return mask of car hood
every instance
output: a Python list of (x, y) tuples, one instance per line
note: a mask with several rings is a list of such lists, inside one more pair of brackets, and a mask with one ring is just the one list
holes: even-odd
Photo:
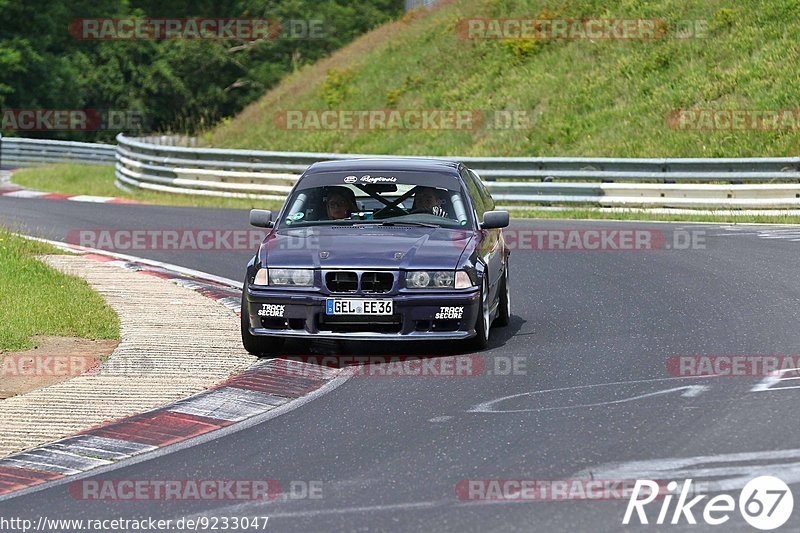
[(260, 256), (262, 263), (272, 267), (337, 269), (341, 268), (364, 269), (455, 269), (459, 267), (459, 261), (466, 247), (475, 236), (474, 230), (394, 226), (362, 226), (311, 227), (275, 230), (268, 235), (262, 244)]

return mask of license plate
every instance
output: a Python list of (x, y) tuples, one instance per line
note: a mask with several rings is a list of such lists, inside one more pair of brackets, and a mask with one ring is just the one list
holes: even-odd
[(389, 299), (336, 299), (330, 298), (326, 300), (326, 315), (393, 315), (393, 301)]

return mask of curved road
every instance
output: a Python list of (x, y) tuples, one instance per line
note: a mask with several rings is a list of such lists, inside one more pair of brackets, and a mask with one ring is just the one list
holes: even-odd
[[(95, 476), (102, 479), (275, 479), (285, 488), (295, 480), (322, 487), (322, 498), (292, 498), (269, 502), (94, 502), (73, 499), (64, 484), (0, 502), (0, 518), (153, 518), (270, 516), (268, 531), (488, 531), (620, 530), (627, 500), (498, 502), (481, 497), (470, 501), (456, 487), (473, 480), (656, 479), (697, 479), (716, 483), (736, 498), (744, 481), (766, 472), (787, 480), (800, 498), (800, 429), (796, 416), (800, 389), (776, 390), (789, 382), (758, 388), (764, 377), (681, 377), (668, 370), (668, 361), (674, 356), (800, 354), (800, 281), (797, 267), (800, 235), (779, 227), (514, 220), (511, 232), (518, 248), (512, 252), (513, 318), (510, 327), (494, 330), (483, 375), (464, 377), (354, 377), (325, 395), (260, 425)], [(247, 229), (247, 212), (155, 206), (107, 205), (0, 198), (0, 225), (61, 241), (78, 229)], [(660, 245), (656, 250), (535, 250), (535, 229), (568, 236), (596, 230), (641, 232)], [(249, 250), (190, 252), (156, 250), (128, 252), (239, 280), (251, 254)], [(417, 348), (345, 344), (337, 348), (350, 353), (445, 353), (447, 346)], [(720, 530), (751, 530), (736, 511)], [(649, 526), (653, 529), (704, 529), (681, 521), (681, 526)], [(647, 507), (651, 523), (657, 518), (660, 502)], [(787, 528), (799, 526), (797, 506)], [(289, 344), (287, 351), (302, 352), (302, 345)]]

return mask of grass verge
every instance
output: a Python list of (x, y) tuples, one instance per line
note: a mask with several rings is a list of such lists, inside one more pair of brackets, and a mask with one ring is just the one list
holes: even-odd
[(30, 349), (33, 345), (31, 338), (36, 335), (45, 335), (99, 339), (120, 339), (120, 323), (116, 314), (100, 295), (93, 291), (84, 280), (63, 274), (36, 260), (35, 255), (64, 253), (49, 245), (29, 240), (0, 229), (0, 352)]
[(67, 164), (58, 164), (49, 166), (20, 169), (13, 174), (12, 182), (24, 187), (41, 191), (74, 195), (86, 195), (125, 198), (141, 202), (163, 205), (246, 209), (256, 208), (277, 209), (283, 204), (277, 201), (208, 197), (146, 191), (125, 192), (115, 186), (114, 168), (110, 166)]

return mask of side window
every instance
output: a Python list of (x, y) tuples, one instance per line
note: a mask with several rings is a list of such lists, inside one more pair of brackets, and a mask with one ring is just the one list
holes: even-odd
[(464, 168), (462, 168), (460, 172), (462, 178), (468, 190), (476, 211), (479, 221), (481, 221), (486, 210), (480, 190), (481, 185), (469, 171)]
[(480, 194), (481, 194), (485, 210), (490, 211), (495, 209), (495, 204), (493, 199), (487, 187), (474, 171), (468, 170), (473, 177), (479, 185)]

